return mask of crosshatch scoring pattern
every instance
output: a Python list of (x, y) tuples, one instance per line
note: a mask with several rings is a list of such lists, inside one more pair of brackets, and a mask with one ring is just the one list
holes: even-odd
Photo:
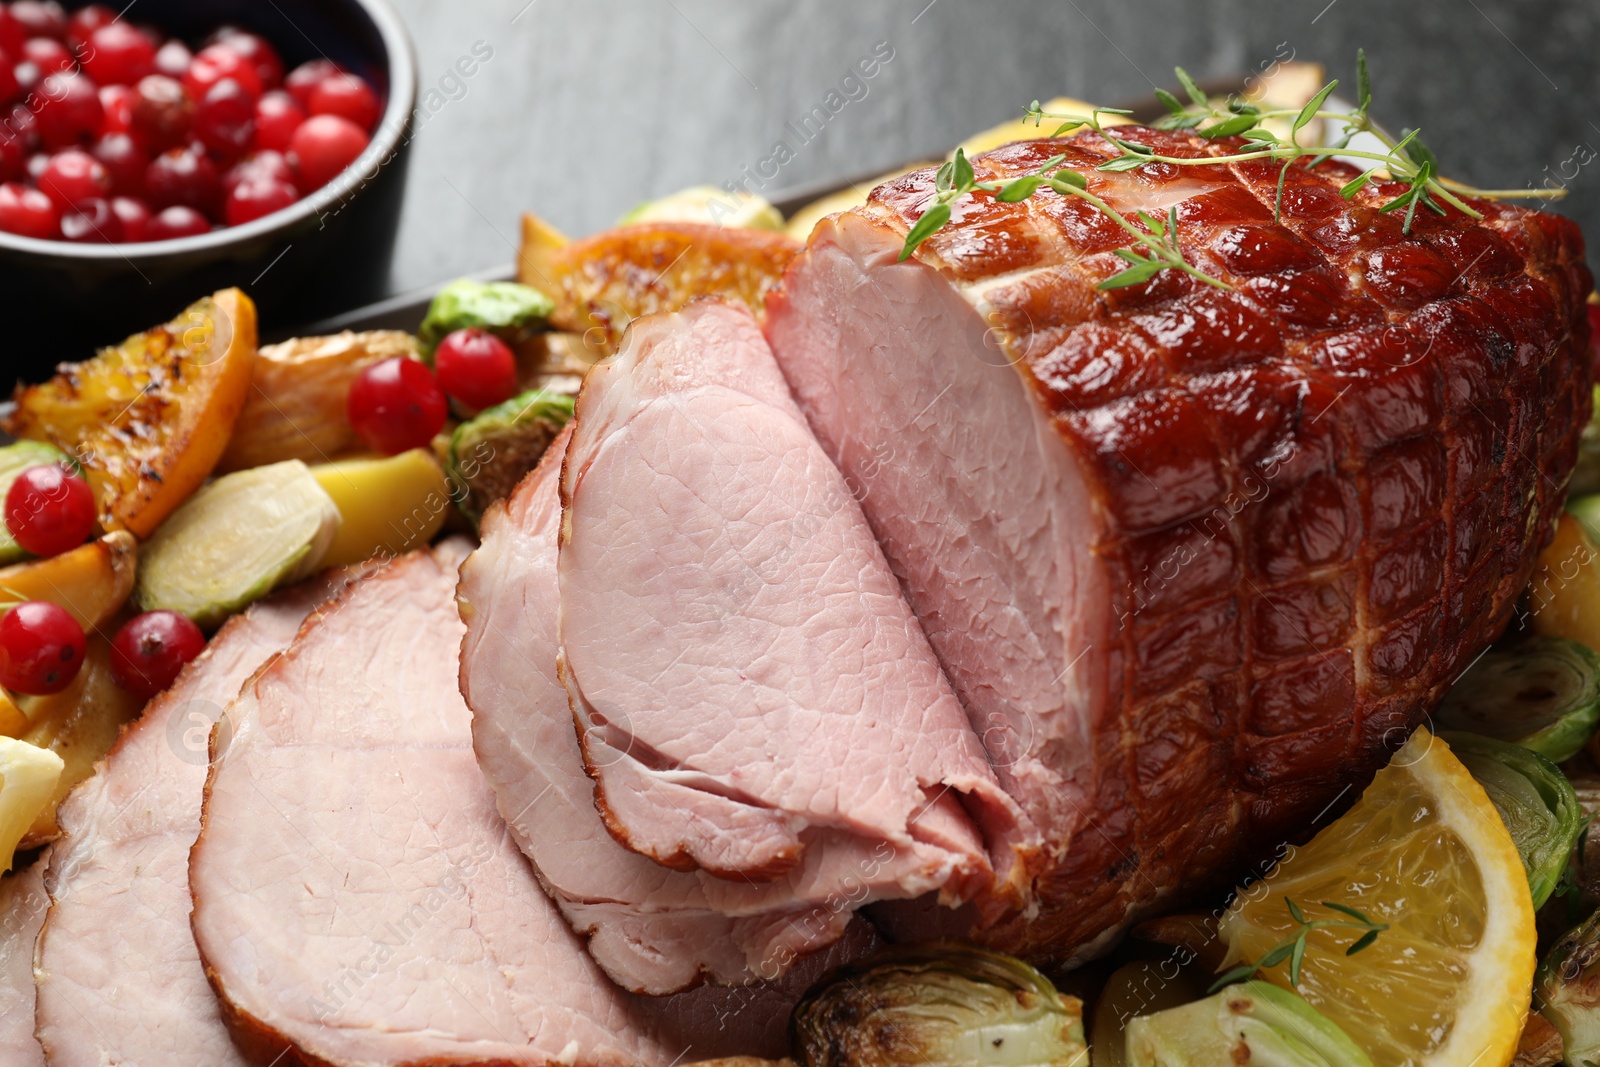
[[(1131, 244), (1127, 233), (1082, 200), (1045, 191), (1013, 205), (981, 192), (954, 204), (953, 222), (916, 253), (964, 289), (997, 329), (1006, 350), (1098, 488), (1096, 553), (1117, 589), (1109, 698), (1091, 732), (1097, 749), (1086, 793), (1094, 816), (1046, 878), (1044, 915), (991, 932), (1000, 946), (1034, 952), (1085, 941), (1154, 902), (1160, 886), (1205, 886), (1304, 828), (1348, 787), (1363, 785), (1486, 642), (1501, 632), (1551, 533), (1590, 407), (1585, 299), (1592, 286), (1579, 231), (1568, 219), (1502, 203), (1474, 202), (1485, 218), (1418, 210), (1408, 236), (1400, 214), (1377, 211), (1406, 186), (1373, 181), (1350, 202), (1338, 190), (1360, 172), (1336, 161), (1290, 168), (1283, 182), (1280, 221), (1273, 221), (1281, 164), (1264, 161), (1202, 167), (1154, 163), (1120, 175), (1092, 169), (1119, 151), (1094, 134), (1009, 145), (973, 160), (980, 181), (1030, 174), (1056, 153), (1124, 215), (1176, 206), (1183, 255), (1233, 292), (1169, 269), (1144, 285), (1102, 292), (1094, 285), (1127, 266), (1110, 251)], [(935, 192), (932, 168), (877, 188), (867, 212), (904, 232)], [(1184, 159), (1238, 151), (1239, 138), (1210, 142), (1193, 134), (1122, 126), (1117, 134)]]

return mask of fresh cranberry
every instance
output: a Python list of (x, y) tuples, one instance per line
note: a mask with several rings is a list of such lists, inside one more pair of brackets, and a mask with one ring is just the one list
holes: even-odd
[(181, 41), (174, 39), (161, 44), (156, 52), (154, 63), (156, 71), (161, 74), (180, 79), (187, 71), (194, 58), (192, 51)]
[(446, 335), (436, 347), (434, 363), (439, 383), (444, 391), (471, 409), (480, 410), (502, 402), (516, 393), (517, 373), (514, 353), (503, 340), (483, 328), (464, 328)]
[(236, 26), (227, 25), (220, 28), (208, 39), (207, 44), (224, 44), (252, 64), (256, 70), (264, 90), (276, 89), (282, 84), (284, 76), (283, 62), (274, 48), (265, 38)]
[(369, 144), (368, 134), (347, 119), (332, 115), (314, 115), (307, 119), (292, 135), (289, 155), (299, 177), (298, 186), (308, 192), (321, 188), (354, 162)]
[(114, 197), (111, 202), (111, 208), (118, 221), (125, 241), (136, 242), (147, 240), (147, 231), (152, 218), (151, 210), (139, 199), (128, 197)]
[(287, 152), (294, 132), (306, 119), (306, 114), (289, 93), (283, 90), (273, 90), (263, 94), (256, 106), (255, 122), (256, 128), (256, 147), (281, 152)]
[(192, 145), (168, 150), (155, 158), (146, 169), (144, 181), (146, 197), (153, 207), (160, 209), (175, 205), (188, 206), (209, 216), (214, 214), (220, 202), (220, 177), (216, 166), (199, 146)]
[(27, 150), (21, 138), (0, 129), (0, 183), (14, 180), (26, 173)]
[(10, 110), (4, 124), (6, 129), (28, 146), (36, 145), (38, 138), (38, 123), (36, 113), (25, 103), (17, 103)]
[(294, 170), (282, 154), (276, 151), (265, 150), (250, 153), (225, 172), (222, 179), (222, 189), (226, 196), (238, 185), (248, 180), (273, 180), (293, 186), (295, 178)]
[(263, 90), (260, 77), (254, 65), (226, 44), (215, 44), (202, 49), (195, 57), (182, 79), (184, 86), (195, 100), (201, 100), (211, 87), (226, 78), (235, 79), (252, 99), (258, 98)]
[(43, 99), (37, 114), (38, 132), (45, 145), (52, 148), (66, 147), (99, 130), (103, 119), (103, 111), (96, 88), (89, 79), (81, 75), (56, 73), (47, 76), (41, 84), (39, 92)]
[(37, 37), (27, 40), (23, 50), (23, 59), (36, 65), (42, 75), (73, 70), (77, 64), (71, 52), (60, 42), (52, 38)]
[(19, 546), (36, 556), (52, 557), (82, 545), (92, 532), (96, 518), (93, 494), (86, 480), (57, 464), (46, 464), (25, 469), (12, 482), (5, 497), (5, 524)]
[(107, 85), (99, 88), (98, 93), (103, 110), (102, 131), (106, 133), (124, 133), (132, 130), (133, 108), (138, 96), (137, 92), (131, 85)]
[(62, 41), (66, 40), (68, 29), (68, 18), (62, 6), (52, 0), (14, 0), (10, 6), (10, 11), (15, 20), (20, 24), (28, 37), (47, 37)]
[(104, 4), (92, 3), (72, 14), (68, 21), (67, 32), (68, 40), (74, 42), (87, 42), (97, 30), (110, 25), (117, 24), (117, 12)]
[(195, 133), (208, 150), (225, 160), (236, 158), (250, 146), (255, 132), (254, 123), (256, 98), (247, 93), (235, 78), (229, 77), (215, 83), (198, 104), (195, 117)]
[(165, 75), (151, 75), (140, 80), (135, 87), (136, 94), (132, 114), (132, 130), (152, 152), (160, 152), (184, 143), (192, 127), (195, 110), (194, 100), (176, 79)]
[(16, 605), (0, 617), (0, 685), (14, 692), (32, 695), (43, 695), (58, 692), (70, 685), (81, 668), (86, 650), (86, 638), (81, 626), (73, 616), (60, 606), (46, 601), (29, 601)]
[(325, 79), (311, 91), (308, 109), (311, 115), (330, 114), (346, 118), (365, 131), (370, 131), (377, 123), (380, 112), (380, 104), (377, 95), (363, 79), (351, 74), (340, 74)]
[(242, 225), (288, 207), (299, 200), (299, 194), (293, 184), (269, 178), (251, 177), (235, 185), (226, 198), (224, 210), (224, 220), (228, 226)]
[(4, 4), (0, 4), (0, 51), (14, 57), (21, 55), (27, 36), (27, 31), (12, 13)]
[(123, 22), (115, 22), (94, 31), (83, 59), (83, 70), (100, 85), (132, 85), (145, 76), (155, 72), (156, 49), (139, 30)]
[(138, 697), (148, 699), (170, 686), (186, 664), (199, 656), (206, 646), (206, 639), (197, 625), (183, 614), (165, 610), (142, 613), (121, 626), (111, 643), (111, 672), (114, 683)]
[(0, 186), (0, 230), (28, 237), (49, 240), (59, 235), (59, 213), (49, 197), (40, 191), (17, 182), (8, 182)]
[(81, 149), (70, 149), (51, 156), (37, 179), (38, 187), (49, 196), (58, 209), (63, 211), (84, 199), (108, 197), (112, 191), (112, 178), (106, 166), (96, 157)]
[(107, 198), (89, 198), (79, 202), (62, 213), (60, 224), (63, 239), (77, 243), (119, 243), (127, 239), (120, 220)]
[(16, 65), (11, 62), (4, 52), (0, 50), (0, 102), (8, 103), (18, 98), (22, 92), (21, 83), (16, 74)]
[(112, 193), (116, 195), (139, 195), (143, 188), (144, 174), (149, 161), (132, 136), (126, 133), (107, 133), (96, 142), (91, 150), (93, 156), (103, 164), (110, 178)]
[(162, 210), (147, 222), (143, 240), (158, 241), (199, 235), (211, 232), (211, 225), (206, 216), (191, 208), (179, 204)]
[(284, 86), (303, 109), (308, 109), (312, 92), (321, 82), (344, 72), (338, 65), (327, 59), (315, 59), (302, 64), (289, 73), (285, 79)]
[(357, 376), (348, 393), (347, 412), (350, 423), (365, 442), (375, 450), (390, 455), (426, 446), (443, 427), (448, 413), (447, 401), (432, 372), (421, 362), (404, 357), (392, 357), (368, 366)]
[(38, 87), (43, 77), (38, 65), (30, 61), (24, 61), (16, 64), (12, 67), (12, 76), (17, 83), (19, 94), (26, 96), (33, 93)]

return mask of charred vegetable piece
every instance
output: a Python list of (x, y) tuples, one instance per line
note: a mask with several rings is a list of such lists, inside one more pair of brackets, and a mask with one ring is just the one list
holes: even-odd
[(573, 416), (574, 397), (534, 389), (486, 410), (457, 428), (451, 439), (447, 471), (461, 510), (475, 525), (491, 502), (508, 497), (522, 477), (532, 470), (555, 437)]
[(1343, 1030), (1294, 993), (1261, 981), (1250, 981), (1228, 987), (1204, 1000), (1133, 1019), (1128, 1025), (1126, 1052), (1128, 1067), (1226, 1067), (1242, 1063), (1264, 1067), (1371, 1067), (1372, 1061)]
[(1535, 985), (1535, 1003), (1541, 1014), (1560, 1032), (1565, 1052), (1565, 1062), (1573, 1067), (1600, 1061), (1600, 911), (1561, 937), (1546, 956), (1539, 970)]
[(18, 844), (50, 801), (62, 774), (64, 763), (60, 756), (51, 751), (11, 737), (0, 737), (0, 858), (6, 871), (11, 869)]
[(138, 555), (137, 543), (131, 534), (120, 530), (53, 557), (22, 562), (0, 570), (0, 601), (46, 600), (65, 608), (87, 632), (110, 622), (127, 600), (134, 586)]
[(103, 526), (109, 530), (125, 529), (144, 539), (205, 481), (222, 455), (249, 390), (256, 355), (257, 331), (255, 306), (240, 290), (230, 288), (198, 302), (170, 323), (132, 337), (84, 363), (64, 366), (50, 382), (17, 391), (15, 411), (5, 421), (5, 429), (15, 437), (48, 442), (75, 456), (93, 490)]
[(143, 610), (170, 610), (185, 615), (207, 629), (279, 586), (301, 579), (317, 568), (337, 533), (341, 512), (303, 462), (295, 460), (225, 475), (195, 494), (157, 532), (144, 549), (134, 596)]
[(1558, 763), (1573, 757), (1600, 726), (1600, 656), (1584, 645), (1559, 637), (1538, 635), (1505, 649), (1492, 649), (1481, 657), (1448, 692), (1436, 717), (1441, 728), (1469, 732), (1522, 746)]
[[(1105, 982), (1095, 1000), (1092, 1020), (1089, 1028), (1090, 1060), (1094, 1067), (1127, 1067), (1126, 1028), (1136, 1018), (1179, 1007), (1205, 996), (1209, 975), (1215, 971), (1191, 965), (1195, 955), (1180, 947), (1162, 959), (1128, 963), (1114, 971)], [(1214, 922), (1211, 931), (1211, 944), (1217, 944)]]
[(1577, 461), (1569, 482), (1569, 493), (1574, 497), (1590, 494), (1600, 494), (1600, 385), (1594, 388), (1595, 414), (1581, 432)]
[(1038, 971), (1014, 958), (953, 942), (895, 948), (858, 966), (847, 968), (829, 983), (808, 993), (796, 1008), (791, 1025), (794, 1060), (803, 1067), (979, 1067), (996, 1064), (1011, 1067), (1088, 1067), (1080, 1001), (1062, 994)]
[[(76, 466), (67, 454), (45, 442), (22, 440), (0, 448), (0, 501), (3, 501), (12, 484), (22, 472), (32, 467), (56, 464)], [(0, 565), (13, 563), (29, 557), (29, 553), (20, 546), (4, 521), (0, 521)]]
[(619, 225), (658, 221), (677, 221), (715, 224), (720, 226), (750, 228), (777, 231), (785, 229), (783, 217), (772, 204), (763, 198), (742, 189), (731, 193), (714, 186), (705, 185), (692, 187), (638, 205), (617, 221)]
[(1558, 884), (1585, 824), (1575, 791), (1557, 766), (1533, 750), (1473, 734), (1443, 731), (1441, 735), (1492, 801), (1511, 835), (1526, 870), (1535, 910), (1546, 902)]
[(418, 331), (425, 359), (430, 362), (434, 348), (444, 336), (457, 330), (470, 327), (481, 327), (511, 340), (524, 331), (543, 327), (544, 322), (556, 308), (552, 299), (531, 286), (513, 282), (485, 282), (463, 279), (447, 285), (435, 296)]

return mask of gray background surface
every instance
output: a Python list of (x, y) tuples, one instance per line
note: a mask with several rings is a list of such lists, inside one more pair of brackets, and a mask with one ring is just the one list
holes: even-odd
[[(881, 171), (902, 161), (940, 154), (971, 132), (1018, 114), (1027, 101), (1064, 93), (1105, 103), (1149, 94), (1180, 63), (1201, 79), (1247, 73), (1287, 54), (1319, 62), (1350, 85), (1358, 45), (1370, 55), (1377, 117), (1389, 127), (1419, 126), (1451, 177), (1500, 188), (1563, 180), (1571, 194), (1559, 210), (1577, 217), (1596, 241), (1600, 226), (1600, 5), (1595, 0), (988, 0), (415, 0), (396, 0), (416, 40), (423, 93), (438, 91), (418, 133), (390, 291), (404, 291), (512, 260), (519, 212), (531, 208), (573, 235), (603, 227), (638, 201), (692, 184), (735, 180), (787, 141), (796, 154), (769, 184), (770, 190)], [(785, 124), (811, 110), (881, 41), (894, 56), (809, 144), (801, 146)], [(470, 78), (458, 79), (451, 67), (481, 41), (494, 53)]]

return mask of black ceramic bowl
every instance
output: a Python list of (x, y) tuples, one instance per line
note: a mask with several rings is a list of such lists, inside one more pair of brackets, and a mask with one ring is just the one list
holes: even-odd
[(61, 361), (87, 358), (95, 348), (169, 319), (201, 295), (236, 284), (256, 300), (264, 329), (306, 321), (382, 295), (403, 191), (417, 80), (411, 45), (399, 17), (385, 0), (141, 0), (135, 16), (195, 45), (222, 23), (235, 23), (262, 35), (278, 49), (287, 69), (323, 55), (368, 80), (387, 102), (367, 151), (334, 181), (288, 208), (248, 224), (170, 241), (97, 245), (38, 240), (0, 232), (0, 391), (16, 379), (39, 380)]

